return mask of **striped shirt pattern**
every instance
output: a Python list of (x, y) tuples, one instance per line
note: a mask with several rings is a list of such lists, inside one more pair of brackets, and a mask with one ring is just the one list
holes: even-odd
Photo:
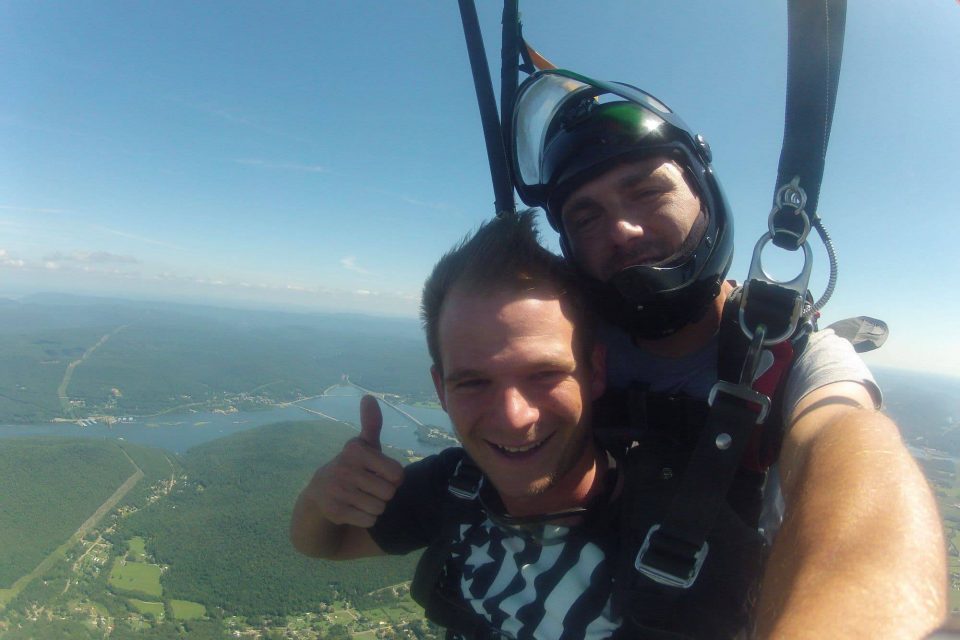
[[(611, 612), (611, 592), (612, 576), (603, 552), (596, 544), (571, 534), (561, 542), (541, 545), (505, 531), (487, 519), (477, 524), (461, 525), (460, 538), (454, 546), (451, 562), (462, 565), (461, 590), (467, 603), (505, 637), (518, 640), (538, 639), (543, 640), (592, 639), (609, 638), (620, 625)], [(551, 535), (563, 538), (569, 531), (563, 527), (551, 527)]]

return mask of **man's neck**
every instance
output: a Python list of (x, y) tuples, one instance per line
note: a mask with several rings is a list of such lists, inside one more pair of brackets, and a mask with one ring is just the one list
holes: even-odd
[(724, 282), (719, 293), (702, 319), (695, 323), (689, 324), (673, 334), (664, 338), (651, 340), (650, 339), (634, 338), (635, 345), (657, 356), (668, 358), (679, 358), (695, 352), (707, 345), (719, 329), (723, 308), (729, 294), (733, 289), (733, 285), (729, 282)]

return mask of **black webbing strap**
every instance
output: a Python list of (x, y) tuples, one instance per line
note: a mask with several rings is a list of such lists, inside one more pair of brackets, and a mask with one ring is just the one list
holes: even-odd
[(480, 114), (495, 197), (495, 212), (498, 216), (515, 212), (515, 205), (513, 185), (496, 102), (475, 6), (473, 0), (458, 0), (461, 16)]
[(804, 209), (811, 220), (815, 219), (837, 92), (842, 55), (847, 0), (788, 0), (788, 70), (784, 138), (779, 165), (776, 186), (777, 193), (798, 178), (796, 183), (806, 195), (805, 204), (788, 196), (787, 207), (771, 217), (770, 225), (774, 244), (785, 249), (798, 249), (805, 237), (801, 216), (792, 215), (799, 209)]
[[(510, 148), (513, 135), (512, 128), (513, 111), (519, 86), (520, 54), (522, 43), (521, 27), (519, 19), (519, 0), (504, 0), (504, 6), (502, 16), (501, 77), (500, 104), (500, 117), (503, 145), (504, 150)], [(512, 169), (508, 163), (507, 170), (511, 177), (511, 199), (512, 197)]]
[(443, 502), (443, 520), (439, 538), (424, 551), (417, 565), (410, 590), (411, 596), (424, 610), (426, 617), (436, 624), (454, 631), (462, 637), (476, 640), (496, 637), (484, 620), (467, 609), (459, 592), (459, 584), (447, 585), (447, 564), (455, 541), (459, 539), (459, 529), (461, 525), (474, 521), (482, 512), (478, 498), (483, 476), (478, 467), (464, 454), (449, 481)]
[[(652, 601), (656, 598), (665, 606), (696, 581), (699, 570), (710, 551), (706, 542), (744, 460), (744, 454), (755, 435), (758, 423), (763, 422), (771, 404), (768, 397), (755, 391), (748, 386), (753, 379), (741, 380), (744, 360), (749, 358), (750, 343), (740, 330), (738, 315), (740, 290), (736, 289), (729, 297), (724, 307), (719, 336), (721, 353), (718, 365), (718, 383), (711, 392), (709, 412), (678, 486), (663, 518), (648, 531), (635, 560), (635, 569), (649, 580), (639, 587), (643, 600)], [(777, 380), (765, 380), (776, 388), (780, 386), (785, 368), (780, 366)]]
[(720, 388), (711, 398), (712, 404), (706, 423), (665, 517), (649, 530), (635, 560), (635, 569), (658, 585), (688, 589), (694, 583), (709, 552), (706, 540), (740, 465), (741, 459), (758, 419), (758, 405), (751, 398), (740, 396), (734, 385)]
[(749, 295), (747, 302), (744, 306), (741, 321), (751, 332), (755, 332), (760, 325), (766, 327), (766, 336), (779, 336), (785, 339), (792, 335), (802, 314), (804, 297), (798, 291), (758, 279), (749, 281), (744, 289), (744, 296)]

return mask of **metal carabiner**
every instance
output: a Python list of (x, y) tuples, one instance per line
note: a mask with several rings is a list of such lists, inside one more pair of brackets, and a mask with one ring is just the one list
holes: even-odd
[(774, 336), (764, 336), (763, 345), (772, 345), (783, 341), (791, 336), (799, 321), (803, 308), (803, 302), (807, 293), (812, 267), (812, 251), (808, 242), (803, 242), (802, 246), (804, 253), (804, 262), (800, 272), (794, 279), (783, 281), (777, 280), (767, 273), (762, 264), (762, 252), (767, 243), (772, 241), (772, 234), (768, 232), (763, 235), (755, 246), (740, 306), (739, 317), (741, 328), (748, 338), (753, 339), (755, 331), (748, 326), (745, 317), (745, 310), (750, 298), (750, 282), (755, 281), (761, 281), (791, 291), (795, 294), (793, 306), (789, 311), (789, 318), (782, 331)]
[[(799, 176), (795, 176), (790, 182), (780, 187), (775, 194), (774, 204), (768, 217), (768, 230), (771, 236), (775, 236), (779, 233), (786, 234), (796, 237), (798, 246), (803, 245), (806, 241), (811, 228), (810, 220), (805, 210), (807, 196), (803, 188), (799, 186)], [(774, 224), (778, 213), (788, 207), (794, 209), (794, 215), (800, 216), (803, 224), (802, 229), (799, 233), (783, 228), (779, 228)]]

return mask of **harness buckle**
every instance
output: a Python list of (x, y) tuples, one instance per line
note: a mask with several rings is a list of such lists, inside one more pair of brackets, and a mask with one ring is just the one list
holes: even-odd
[[(692, 586), (696, 581), (709, 550), (709, 545), (706, 541), (692, 556), (679, 549), (674, 545), (670, 548), (664, 548), (664, 543), (669, 544), (670, 540), (663, 540), (664, 534), (659, 535), (657, 541), (653, 539), (654, 534), (660, 530), (661, 524), (654, 524), (648, 531), (635, 560), (635, 567), (641, 574), (662, 585), (678, 588), (686, 589)], [(656, 562), (662, 566), (654, 566), (650, 561)], [(662, 565), (675, 565), (668, 569)]]
[(483, 474), (473, 465), (469, 464), (464, 468), (462, 458), (457, 464), (453, 474), (449, 479), (448, 488), (449, 493), (458, 498), (466, 500), (473, 500), (478, 498), (483, 482)]
[(717, 397), (721, 393), (733, 396), (739, 399), (759, 406), (759, 413), (756, 420), (756, 424), (760, 424), (764, 422), (769, 412), (770, 406), (770, 399), (765, 395), (743, 384), (734, 384), (730, 382), (719, 380), (711, 389), (708, 396), (708, 405), (713, 407)]

